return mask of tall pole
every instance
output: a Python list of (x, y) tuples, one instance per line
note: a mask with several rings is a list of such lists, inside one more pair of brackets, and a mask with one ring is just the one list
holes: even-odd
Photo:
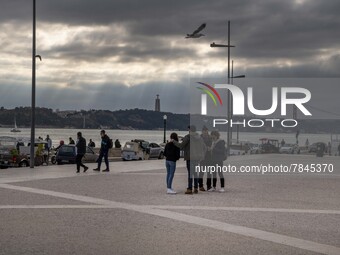
[[(231, 66), (231, 84), (233, 84), (234, 74), (233, 69), (234, 71), (234, 62), (232, 59), (231, 63), (232, 61)], [(231, 96), (230, 99), (230, 107), (231, 117), (229, 118), (233, 119), (233, 96)], [(231, 126), (230, 130), (231, 136), (230, 134), (231, 140), (232, 141), (233, 134), (233, 130)]]
[(167, 121), (165, 117), (164, 119), (164, 128), (163, 132), (164, 130), (163, 139), (163, 143), (166, 143), (166, 121)]
[[(230, 150), (231, 132), (230, 123), (232, 111), (231, 106), (231, 94), (230, 90), (228, 90), (227, 95), (227, 102), (228, 100), (227, 107), (227, 118), (228, 122), (227, 131), (227, 154), (230, 155)], [(236, 47), (232, 45), (230, 45), (230, 21), (228, 21), (228, 44), (226, 45), (220, 44), (216, 44), (214, 41), (211, 45), (210, 43), (210, 47), (227, 47), (228, 49), (228, 84), (230, 84), (230, 47)]]
[[(227, 132), (227, 154), (229, 157), (230, 153), (231, 135), (230, 121), (231, 119), (231, 94), (229, 89), (228, 92), (227, 96), (228, 100), (228, 104), (227, 117), (228, 121)], [(230, 47), (228, 47), (228, 84), (230, 84)], [(228, 21), (228, 45), (230, 45), (230, 21)]]
[(30, 168), (34, 168), (35, 156), (34, 148), (35, 142), (35, 105), (36, 83), (36, 53), (36, 0), (33, 0), (33, 25), (32, 46), (32, 88), (31, 109), (31, 134), (30, 155)]

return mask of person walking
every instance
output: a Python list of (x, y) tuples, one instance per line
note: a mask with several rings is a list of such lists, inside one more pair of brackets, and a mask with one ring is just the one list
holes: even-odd
[(104, 158), (106, 169), (102, 171), (104, 172), (108, 172), (110, 171), (109, 166), (108, 157), (109, 149), (112, 148), (112, 142), (108, 136), (106, 135), (105, 130), (101, 130), (100, 134), (101, 136), (101, 144), (100, 153), (99, 157), (97, 161), (98, 163), (98, 167), (92, 170), (96, 171), (100, 171), (101, 167), (102, 159)]
[(188, 186), (185, 194), (193, 194), (193, 181), (194, 183), (194, 193), (197, 194), (198, 192), (198, 174), (195, 170), (195, 167), (198, 166), (200, 161), (204, 158), (205, 148), (204, 143), (201, 137), (196, 132), (196, 127), (193, 125), (188, 126), (189, 132), (183, 139), (181, 143), (175, 140), (171, 140), (177, 147), (184, 150), (184, 160), (186, 160), (186, 164), (188, 175)]
[[(223, 166), (223, 162), (226, 158), (226, 154), (225, 141), (221, 139), (220, 138), (220, 133), (217, 131), (212, 131), (211, 134), (212, 139), (211, 156), (212, 154), (211, 161), (211, 165), (216, 166), (220, 166), (220, 171), (218, 171), (219, 176), (220, 180), (221, 188), (218, 192), (225, 192), (224, 188), (225, 184), (223, 172), (222, 170)], [(217, 178), (216, 175), (216, 171), (209, 175), (209, 179), (208, 177), (207, 182), (208, 190), (209, 192), (216, 191)], [(211, 174), (213, 177), (213, 184), (211, 188), (211, 185)]]
[(84, 174), (88, 169), (89, 168), (82, 163), (82, 159), (84, 156), (86, 152), (86, 139), (83, 137), (81, 132), (78, 132), (77, 135), (77, 142), (75, 146), (76, 146), (76, 157), (77, 173), (81, 172), (80, 171), (80, 167), (83, 167), (84, 169)]
[[(166, 144), (164, 151), (164, 155), (166, 158), (165, 165), (166, 163), (167, 174), (166, 178), (167, 188), (167, 194), (175, 194), (177, 193), (173, 190), (172, 185), (173, 180), (176, 169), (176, 161), (179, 160), (180, 156), (180, 150), (179, 148), (175, 146), (173, 142), (170, 142)], [(178, 137), (177, 133), (173, 133), (170, 135), (170, 139), (178, 142)]]
[[(206, 150), (204, 158), (200, 163), (201, 166), (209, 166), (210, 164), (211, 154), (210, 150), (212, 143), (212, 139), (210, 135), (209, 136), (209, 131), (207, 127), (205, 125), (202, 129), (202, 132), (201, 137), (206, 147)], [(200, 170), (198, 182), (199, 186), (199, 190), (204, 192), (205, 191), (203, 183), (204, 172)]]

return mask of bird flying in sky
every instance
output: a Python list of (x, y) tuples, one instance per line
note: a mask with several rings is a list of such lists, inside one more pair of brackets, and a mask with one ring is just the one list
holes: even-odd
[(186, 34), (188, 35), (184, 38), (199, 38), (205, 35), (201, 33), (200, 32), (206, 27), (206, 23), (204, 23), (199, 27), (191, 34)]
[(41, 62), (42, 60), (42, 59), (41, 55), (36, 55), (35, 57), (40, 59)]

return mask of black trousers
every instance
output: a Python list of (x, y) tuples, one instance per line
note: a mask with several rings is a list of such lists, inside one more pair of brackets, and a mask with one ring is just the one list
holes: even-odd
[[(207, 189), (210, 189), (212, 187), (216, 188), (217, 180), (217, 174), (218, 173), (214, 172), (213, 173), (207, 172)], [(225, 184), (224, 176), (222, 171), (218, 171), (219, 179), (220, 177), (221, 188), (224, 188)], [(223, 162), (216, 162), (218, 163), (214, 163), (214, 165), (218, 165), (223, 166)], [(213, 184), (211, 187), (211, 179), (213, 179)]]
[(86, 166), (82, 163), (82, 159), (84, 156), (84, 154), (77, 154), (76, 157), (77, 171), (80, 171), (80, 167), (81, 167), (85, 168)]
[[(206, 154), (205, 159), (200, 162), (200, 166), (209, 166), (211, 163), (211, 159), (210, 152), (207, 152), (210, 154)], [(198, 182), (200, 188), (204, 187), (203, 182), (204, 172), (200, 171), (199, 173), (199, 177)], [(206, 175), (208, 176), (207, 179), (207, 185), (209, 188), (208, 181), (209, 173)]]

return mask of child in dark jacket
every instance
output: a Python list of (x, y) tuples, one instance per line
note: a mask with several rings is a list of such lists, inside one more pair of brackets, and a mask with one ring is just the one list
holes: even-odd
[[(170, 142), (166, 144), (164, 152), (164, 156), (166, 157), (166, 164), (167, 174), (166, 178), (167, 188), (167, 194), (176, 194), (172, 187), (172, 183), (174, 176), (176, 168), (176, 162), (180, 157), (180, 149), (173, 144), (173, 142)], [(170, 139), (173, 140), (178, 141), (178, 136), (175, 132), (170, 135)]]

